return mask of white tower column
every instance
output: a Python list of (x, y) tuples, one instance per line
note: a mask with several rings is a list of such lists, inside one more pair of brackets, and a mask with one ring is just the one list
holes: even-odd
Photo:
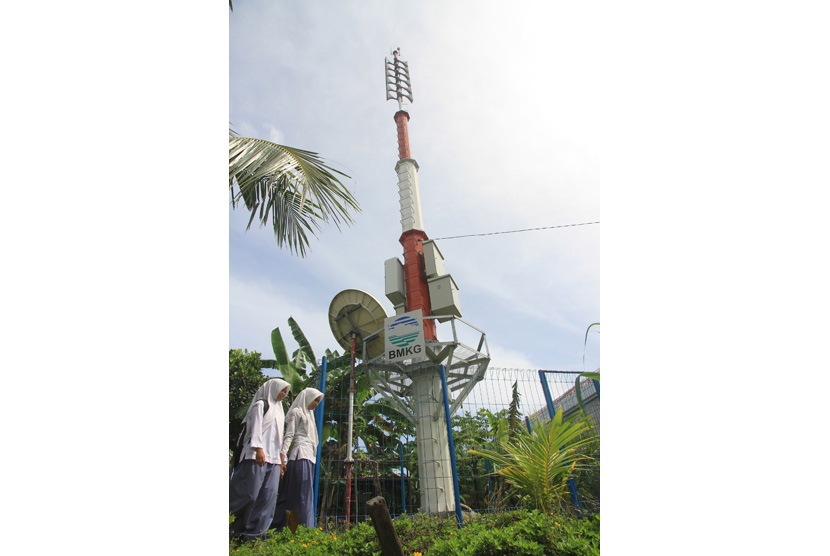
[(401, 223), (403, 232), (414, 229), (423, 231), (423, 223), (418, 182), (417, 170), (419, 169), (417, 162), (411, 158), (405, 158), (398, 161), (395, 167), (396, 172), (398, 176), (398, 182), (400, 202)]
[(421, 512), (428, 514), (455, 512), (455, 506), (452, 468), (447, 435), (447, 425), (443, 407), (443, 395), (439, 367), (435, 365), (426, 365), (413, 368), (412, 383), (416, 426)]

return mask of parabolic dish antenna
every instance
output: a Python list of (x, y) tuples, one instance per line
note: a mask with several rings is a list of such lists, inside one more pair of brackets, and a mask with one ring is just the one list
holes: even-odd
[[(356, 356), (363, 357), (362, 347), (364, 338), (383, 328), (385, 319), (389, 317), (381, 304), (372, 296), (364, 291), (353, 289), (347, 289), (334, 296), (329, 308), (329, 323), (336, 341), (350, 354), (352, 333), (356, 334)], [(371, 340), (366, 346), (367, 352), (366, 356), (370, 359), (381, 355), (385, 350), (383, 330), (380, 334)]]

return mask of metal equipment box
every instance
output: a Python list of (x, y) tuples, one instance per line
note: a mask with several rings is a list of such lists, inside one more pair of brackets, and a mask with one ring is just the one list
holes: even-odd
[[(430, 299), (431, 311), (434, 316), (444, 315), (462, 317), (458, 295), (458, 289), (450, 274), (446, 274), (428, 279), (428, 284)], [(450, 319), (448, 318), (438, 318), (439, 322), (444, 322)]]
[(405, 305), (406, 300), (405, 295), (404, 269), (402, 264), (398, 258), (392, 258), (385, 261), (384, 265), (385, 271), (385, 295), (390, 300), (397, 310), (398, 306)]
[(423, 243), (423, 251), (425, 270), (426, 275), (428, 279), (443, 275), (445, 274), (444, 265), (443, 263), (444, 259), (442, 254), (433, 240), (428, 240)]

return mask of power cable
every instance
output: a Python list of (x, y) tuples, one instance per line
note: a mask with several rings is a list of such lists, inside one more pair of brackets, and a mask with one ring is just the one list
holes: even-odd
[(591, 222), (544, 227), (516, 230), (496, 232), (473, 234), (433, 238), (435, 240), (443, 240), (461, 238), (503, 234), (533, 231), (568, 227), (588, 225), (594, 224), (598, 224), (601, 222), (597, 221), (595, 222)]

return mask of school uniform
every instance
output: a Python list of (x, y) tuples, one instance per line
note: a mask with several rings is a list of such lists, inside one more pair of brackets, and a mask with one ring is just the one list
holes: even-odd
[[(277, 394), (290, 385), (281, 379), (270, 379), (257, 392), (245, 418), (246, 434), (243, 443), (240, 463), (234, 470), (231, 478), (229, 492), (229, 513), (235, 515), (235, 519), (230, 528), (231, 535), (246, 540), (264, 536), (272, 521), (279, 488), (281, 463), (280, 454), (283, 439), (284, 413), (281, 401), (276, 401)], [(262, 448), (266, 462), (261, 466), (256, 463), (256, 448)], [(264, 411), (268, 400), (268, 411)]]
[(299, 514), (299, 523), (309, 528), (315, 527), (313, 484), (318, 441), (317, 428), (313, 411), (307, 409), (308, 405), (323, 394), (314, 388), (307, 388), (298, 395), (285, 417), (285, 432), (281, 450), (286, 457), (286, 468), (283, 486), (279, 494), (272, 527), (280, 531), (287, 525), (285, 511), (297, 510)]

